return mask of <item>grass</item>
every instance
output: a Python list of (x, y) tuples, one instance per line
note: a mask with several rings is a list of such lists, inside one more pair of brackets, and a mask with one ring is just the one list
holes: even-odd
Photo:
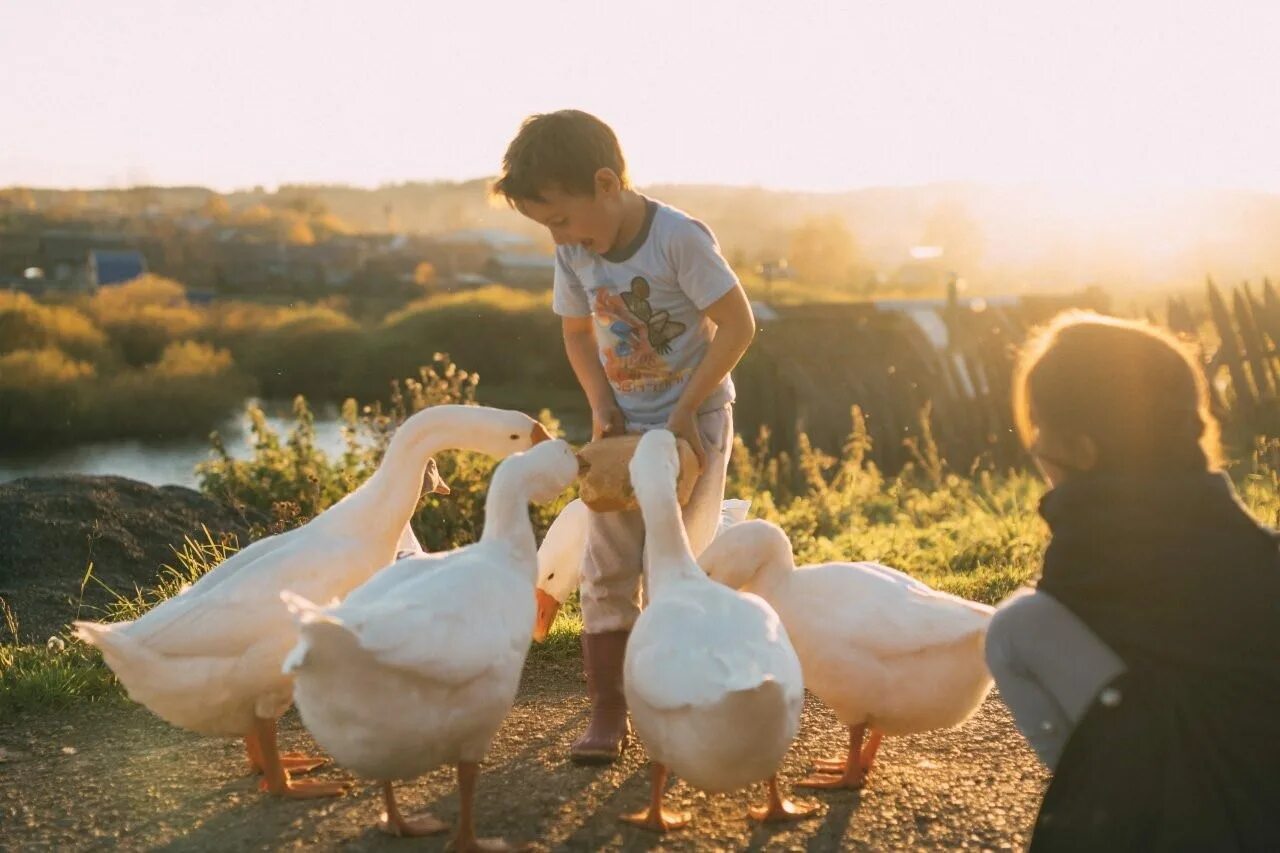
[(114, 678), (102, 663), (97, 652), (77, 641), (70, 642), (60, 637), (52, 637), (45, 646), (19, 644), (19, 619), (4, 600), (0, 598), (0, 612), (12, 642), (0, 644), (0, 721), (19, 713), (57, 710), (79, 703), (116, 695), (117, 691)]
[[(18, 615), (0, 597), (0, 615), (11, 641), (0, 645), (0, 720), (16, 714), (62, 709), (83, 702), (118, 697), (120, 693), (118, 683), (96, 650), (67, 633), (53, 636), (43, 646), (20, 643)], [(127, 595), (111, 589), (95, 577), (90, 563), (81, 585), (81, 593), (90, 582), (104, 586), (113, 597), (101, 614), (83, 614), (87, 618), (97, 618), (110, 622), (136, 619), (157, 604), (175, 595), (237, 550), (236, 545), (217, 541), (205, 529), (205, 541), (187, 538), (181, 548), (175, 548), (175, 565), (164, 565), (155, 584)]]

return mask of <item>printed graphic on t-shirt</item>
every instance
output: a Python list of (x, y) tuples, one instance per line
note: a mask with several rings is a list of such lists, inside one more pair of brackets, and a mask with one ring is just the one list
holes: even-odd
[(644, 277), (633, 277), (629, 292), (619, 294), (606, 287), (598, 288), (594, 293), (593, 312), (603, 346), (605, 371), (612, 385), (621, 393), (660, 392), (682, 383), (692, 372), (691, 368), (674, 372), (663, 357), (671, 351), (672, 342), (687, 329), (685, 324), (671, 319), (668, 310), (653, 310), (649, 301), (650, 285)]

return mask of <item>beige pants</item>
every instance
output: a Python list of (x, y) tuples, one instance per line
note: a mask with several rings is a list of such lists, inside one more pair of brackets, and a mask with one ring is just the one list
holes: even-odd
[[(640, 510), (623, 512), (590, 513), (580, 591), (585, 632), (592, 633), (631, 629), (641, 610), (641, 584), (644, 562), (644, 525)], [(706, 455), (705, 467), (682, 514), (693, 552), (697, 555), (711, 542), (719, 523), (733, 433), (731, 405), (698, 415), (697, 425)]]

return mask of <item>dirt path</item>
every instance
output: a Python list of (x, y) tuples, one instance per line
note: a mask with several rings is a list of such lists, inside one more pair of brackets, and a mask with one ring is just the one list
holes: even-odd
[[(480, 777), (479, 831), (537, 842), (551, 849), (791, 850), (1018, 849), (1025, 846), (1045, 777), (1012, 726), (1005, 707), (994, 696), (967, 725), (953, 731), (884, 741), (870, 785), (860, 793), (796, 792), (824, 804), (824, 813), (809, 821), (780, 828), (758, 829), (745, 818), (746, 796), (704, 795), (679, 782), (669, 790), (668, 801), (693, 811), (695, 826), (661, 839), (619, 823), (617, 814), (642, 807), (647, 797), (647, 775), (641, 751), (633, 747), (620, 765), (605, 770), (575, 767), (563, 757), (587, 713), (576, 671), (570, 665), (540, 664), (529, 672), (517, 706), (500, 732)], [(0, 723), (0, 849), (218, 851), (299, 848), (365, 850), (443, 849), (446, 837), (412, 841), (387, 839), (370, 826), (381, 808), (377, 789), (361, 782), (343, 799), (283, 803), (257, 794), (238, 743), (196, 737), (166, 725), (137, 706), (110, 701), (47, 718)], [(784, 782), (798, 780), (810, 759), (840, 752), (846, 736), (831, 713), (810, 697), (800, 735), (784, 768)], [(428, 807), (447, 820), (456, 817), (457, 800), (452, 772), (443, 769), (399, 789), (406, 812)], [(282, 744), (288, 749), (315, 749), (293, 712), (282, 723)], [(341, 772), (327, 768), (318, 775), (336, 779)]]

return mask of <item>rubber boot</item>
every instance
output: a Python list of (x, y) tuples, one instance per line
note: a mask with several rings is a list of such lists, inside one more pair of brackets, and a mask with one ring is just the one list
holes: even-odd
[(589, 694), (592, 704), (591, 718), (587, 730), (571, 747), (571, 760), (581, 764), (608, 764), (617, 760), (622, 753), (629, 731), (626, 701), (623, 689), (623, 664), (629, 631), (620, 630), (597, 633), (582, 633), (581, 640), (584, 666)]

